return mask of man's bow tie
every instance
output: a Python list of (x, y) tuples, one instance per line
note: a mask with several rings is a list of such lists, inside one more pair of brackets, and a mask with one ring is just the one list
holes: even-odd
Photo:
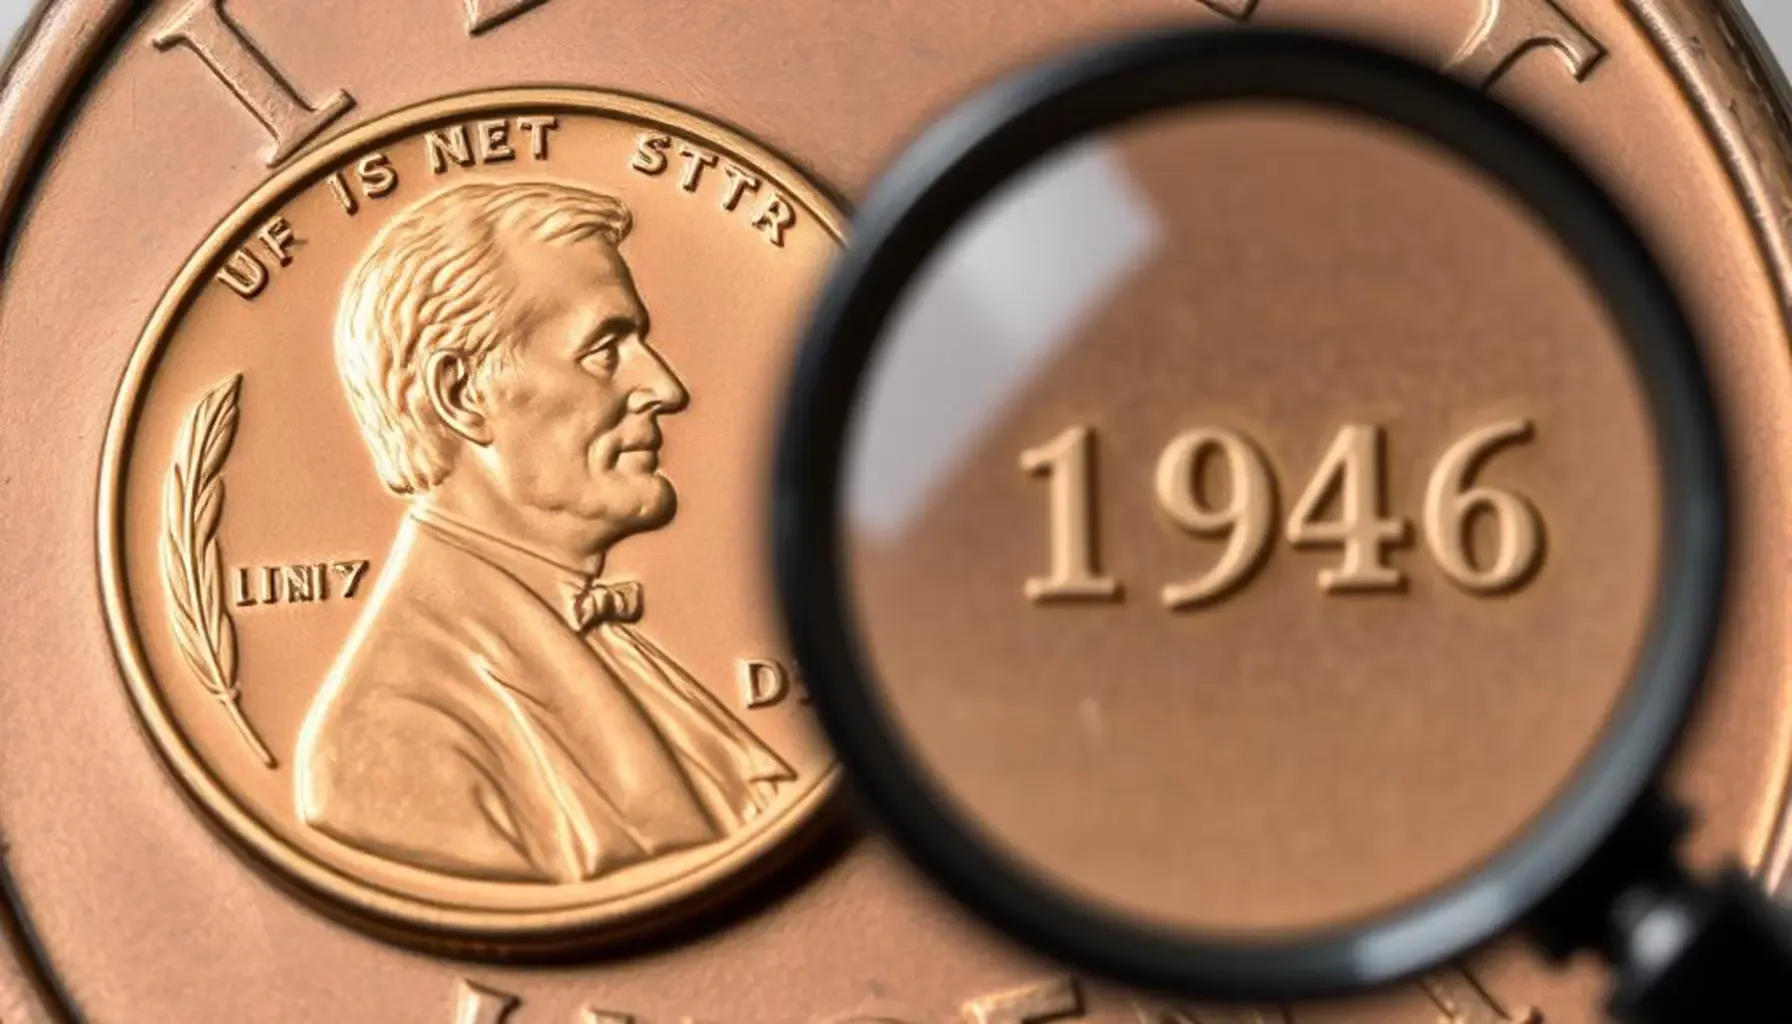
[(569, 597), (568, 610), (573, 624), (578, 631), (584, 632), (603, 622), (635, 622), (642, 613), (643, 589), (639, 582), (630, 580), (611, 583), (593, 581), (581, 587), (574, 587)]

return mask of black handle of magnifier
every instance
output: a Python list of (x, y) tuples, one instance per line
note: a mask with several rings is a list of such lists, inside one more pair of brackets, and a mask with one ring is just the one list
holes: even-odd
[(1673, 851), (1689, 820), (1682, 808), (1659, 794), (1648, 797), (1580, 873), (1531, 917), (1530, 932), (1547, 953), (1560, 960), (1579, 950), (1595, 950), (1611, 964), (1615, 981), (1609, 1000), (1610, 1015), (1620, 1024), (1792, 1024), (1792, 916), (1777, 906), (1741, 869), (1728, 869), (1709, 882), (1695, 879), (1680, 864)]

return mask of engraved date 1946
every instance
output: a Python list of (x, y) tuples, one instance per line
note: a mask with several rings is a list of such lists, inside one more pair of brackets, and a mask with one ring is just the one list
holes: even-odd
[[(1251, 438), (1223, 427), (1201, 426), (1184, 431), (1164, 446), (1156, 466), (1154, 488), (1157, 507), (1172, 527), (1195, 538), (1225, 541), (1218, 559), (1198, 577), (1161, 586), (1162, 603), (1171, 611), (1190, 610), (1227, 596), (1250, 579), (1261, 566), (1276, 535), (1276, 475), (1270, 461)], [(1468, 430), (1449, 444), (1430, 468), (1422, 500), (1421, 527), (1430, 555), (1446, 578), (1470, 595), (1485, 596), (1509, 592), (1526, 584), (1540, 567), (1544, 548), (1544, 520), (1530, 500), (1512, 490), (1476, 481), (1485, 463), (1501, 450), (1533, 440), (1533, 423), (1514, 417)], [(1389, 561), (1389, 551), (1410, 541), (1412, 522), (1384, 508), (1387, 485), (1384, 430), (1373, 424), (1348, 424), (1337, 430), (1285, 522), (1285, 539), (1296, 548), (1338, 548), (1340, 561), (1317, 572), (1319, 590), (1329, 594), (1403, 590), (1407, 576)], [(1094, 510), (1094, 430), (1078, 424), (1020, 455), (1022, 470), (1050, 479), (1050, 571), (1025, 581), (1024, 593), (1034, 602), (1115, 599), (1121, 584), (1098, 570)], [(1493, 526), (1488, 550), (1474, 551), (1475, 524), (1485, 521)], [(1226, 500), (1214, 502), (1204, 484), (1213, 474), (1221, 477)]]

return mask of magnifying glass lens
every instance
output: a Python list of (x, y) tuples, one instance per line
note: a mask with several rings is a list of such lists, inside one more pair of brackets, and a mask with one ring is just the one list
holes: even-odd
[(1496, 182), (1433, 143), (1359, 117), (1283, 103), (1244, 102), (1128, 124), (1055, 153), (991, 196), (947, 238), (899, 302), (856, 404), (846, 446), (843, 536), (853, 615), (879, 698), (932, 783), (1001, 848), (1076, 895), (1156, 924), (1213, 933), (1279, 936), (1352, 924), (1430, 894), (1485, 863), (1548, 805), (1596, 743), (1628, 685), (1650, 623), (1661, 542), (1660, 482), (1648, 404), (1625, 344), (1596, 291), (1550, 230)]
[(805, 344), (779, 458), (780, 584), (788, 621), (826, 726), (863, 793), (922, 866), (985, 916), (1055, 953), (1138, 981), (1207, 994), (1288, 997), (1367, 985), (1429, 966), (1507, 929), (1581, 870), (1649, 786), (1704, 670), (1724, 577), (1722, 449), (1696, 345), (1665, 278), (1617, 207), (1552, 143), (1482, 95), (1396, 58), (1300, 35), (1185, 33), (1124, 42), (991, 88), (929, 131), (874, 192)]

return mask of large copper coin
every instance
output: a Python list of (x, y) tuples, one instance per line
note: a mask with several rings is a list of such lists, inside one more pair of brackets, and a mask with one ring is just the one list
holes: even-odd
[[(767, 335), (730, 354), (749, 320), (795, 298), (795, 282), (704, 261), (765, 241), (753, 222), (774, 188), (799, 220), (826, 204), (803, 191), (857, 195), (907, 136), (987, 77), (1101, 31), (1171, 18), (1301, 24), (1400, 44), (1486, 87), (1545, 122), (1619, 193), (1663, 253), (1704, 337), (1737, 452), (1739, 576), (1712, 689), (1678, 765), (1676, 789), (1701, 810), (1700, 856), (1740, 855), (1777, 889), (1788, 849), (1779, 831), (1788, 766), (1786, 527), (1789, 239), (1779, 210), (1792, 198), (1765, 73), (1720, 7), (1685, 0), (1074, 0), (985, 6), (930, 0), (881, 7), (791, 0), (689, 3), (439, 0), (325, 4), (67, 0), (50, 5), (15, 60), (0, 113), (8, 260), (0, 311), (0, 504), (9, 574), (0, 629), (0, 811), (9, 905), (31, 964), (8, 975), (6, 1020), (375, 1021), (898, 1022), (1084, 1020), (1110, 1024), (1248, 1020), (1252, 1017), (1175, 1008), (1071, 976), (963, 920), (877, 840), (834, 835), (802, 852), (800, 786), (823, 767), (801, 736), (798, 691), (763, 673), (742, 688), (738, 660), (776, 658), (771, 636), (744, 645), (767, 605), (734, 608), (708, 632), (689, 628), (762, 571), (738, 561), (699, 579), (672, 562), (706, 557), (693, 533), (744, 525), (723, 523), (702, 447), (753, 429), (748, 394), (714, 375), (731, 358), (776, 358)], [(777, 786), (766, 818), (666, 857), (718, 857), (697, 891), (648, 895), (658, 854), (607, 874), (579, 856), (543, 860), (574, 881), (478, 877), (363, 851), (302, 822), (292, 781), (299, 734), (370, 595), (385, 587), (408, 504), (383, 484), (334, 365), (335, 310), (373, 232), (456, 183), (528, 180), (531, 136), (511, 122), (512, 161), (409, 175), (390, 196), (367, 196), (356, 162), (335, 166), (360, 212), (294, 226), (287, 267), (248, 210), (366, 131), (397, 152), (417, 139), (403, 119), (453, 98), (538, 86), (633, 95), (703, 127), (679, 134), (718, 159), (689, 193), (676, 147), (657, 178), (599, 156), (544, 176), (577, 191), (625, 189), (637, 222), (615, 248), (651, 325), (643, 340), (683, 384), (689, 407), (660, 413), (660, 470), (681, 501), (672, 520), (618, 542), (607, 567), (645, 584), (637, 629), (802, 780)], [(272, 771), (178, 649), (151, 556), (162, 522), (176, 439), (189, 420), (217, 423), (233, 397), (237, 416), (217, 534), (220, 591), (273, 566), (282, 588), (311, 581), (309, 565), (368, 560), (357, 597), (228, 607), (240, 639), (239, 711), (275, 761)], [(1345, 1005), (1265, 1011), (1259, 1019), (1397, 1024), (1591, 1020), (1598, 977), (1550, 972), (1520, 950), (1499, 950), (1391, 992)], [(486, 930), (372, 905), (366, 870), (448, 887), (544, 893), (583, 918)], [(224, 341), (190, 320), (157, 321), (207, 242), (237, 216), (270, 279), (252, 302), (195, 271), (206, 304), (277, 322)], [(440, 945), (525, 957), (534, 938), (592, 944), (549, 965), (444, 955)], [(117, 446), (126, 475), (107, 484), (107, 440), (118, 408), (158, 438)], [(356, 869), (328, 885), (276, 853), (303, 845)], [(102, 572), (103, 523), (123, 526), (121, 577)], [(120, 657), (103, 595), (111, 587), (120, 635), (140, 634), (144, 663)], [(763, 181), (726, 211), (726, 160)], [(165, 367), (131, 375), (138, 352), (160, 345)], [(258, 836), (220, 810), (259, 805)], [(327, 491), (282, 485), (280, 458), (294, 477), (330, 480)], [(113, 518), (102, 491), (137, 508), (136, 518)], [(327, 180), (283, 201), (332, 200)], [(602, 120), (557, 112), (575, 135)], [(476, 122), (529, 113), (466, 113), (471, 148)], [(734, 402), (746, 420), (704, 426)], [(330, 266), (338, 283), (301, 285)]]
[[(146, 332), (121, 393), (110, 437), (100, 539), (111, 622), (141, 713), (179, 777), (232, 834), (279, 871), (345, 905), (438, 935), (591, 937), (712, 890), (804, 825), (828, 794), (833, 763), (797, 702), (759, 700), (792, 671), (763, 608), (760, 479), (785, 353), (815, 278), (838, 245), (840, 218), (799, 173), (727, 131), (647, 101), (570, 89), (468, 94), (376, 120), (293, 162), (231, 215), (187, 265)], [(295, 518), (292, 494), (328, 496), (327, 505)], [(374, 474), (344, 472), (364, 443)]]

